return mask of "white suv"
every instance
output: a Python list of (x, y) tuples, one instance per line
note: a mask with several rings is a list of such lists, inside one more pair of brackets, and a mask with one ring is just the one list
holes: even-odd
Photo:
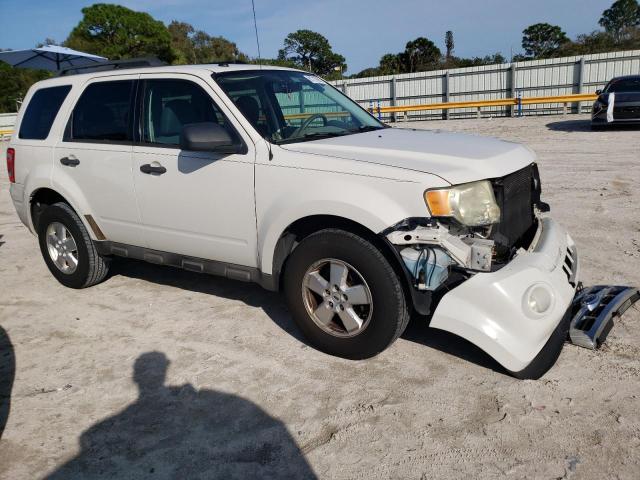
[(37, 83), (30, 89), (17, 118), (16, 132), (6, 153), (13, 201), (22, 222), (38, 237), (42, 254), (51, 273), (66, 287), (81, 288), (96, 284), (107, 276), (110, 256), (117, 255), (260, 284), (271, 290), (284, 290), (292, 316), (311, 343), (327, 353), (355, 359), (377, 355), (402, 334), (413, 311), (430, 318), (430, 326), (454, 333), (477, 345), (518, 377), (538, 377), (554, 362), (567, 334), (566, 322), (562, 321), (576, 291), (578, 263), (574, 244), (564, 229), (542, 212), (549, 210), (540, 200), (540, 182), (533, 152), (518, 144), (445, 132), (389, 128), (317, 76), (296, 70), (264, 66), (219, 64), (213, 65), (124, 69), (63, 76)]

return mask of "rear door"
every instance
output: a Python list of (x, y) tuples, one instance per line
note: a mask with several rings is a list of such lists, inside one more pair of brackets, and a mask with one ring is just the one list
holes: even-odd
[[(143, 74), (140, 78), (139, 101), (140, 121), (138, 127), (139, 140), (134, 147), (134, 182), (143, 225), (146, 244), (151, 249), (245, 266), (255, 267), (257, 263), (255, 207), (254, 196), (254, 145), (236, 120), (220, 106), (211, 87), (204, 80), (192, 75), (179, 75)], [(200, 122), (215, 122), (227, 129), (242, 148), (240, 153), (230, 154), (180, 150), (180, 138), (183, 125)]]
[(86, 214), (91, 214), (107, 240), (134, 245), (144, 245), (140, 232), (140, 218), (135, 197), (132, 174), (133, 112), (137, 80), (137, 75), (123, 75), (110, 78), (103, 77), (87, 82), (69, 114), (63, 137), (56, 146), (53, 165), (53, 184), (61, 186)]

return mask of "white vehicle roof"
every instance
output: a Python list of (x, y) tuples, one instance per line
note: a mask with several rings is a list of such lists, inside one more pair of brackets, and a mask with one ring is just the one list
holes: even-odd
[(236, 71), (272, 70), (295, 71), (302, 72), (301, 70), (285, 67), (281, 67), (268, 65), (221, 63), (214, 64), (184, 65), (148, 66), (143, 67), (127, 68), (119, 68), (107, 70), (58, 76), (43, 80), (37, 83), (38, 88), (50, 84), (56, 84), (83, 83), (87, 80), (104, 77), (111, 77), (119, 75), (125, 75), (151, 73), (155, 74), (200, 73), (220, 73)]

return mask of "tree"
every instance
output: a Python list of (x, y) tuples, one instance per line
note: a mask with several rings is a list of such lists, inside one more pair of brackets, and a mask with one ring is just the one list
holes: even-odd
[(44, 46), (51, 45), (60, 46), (61, 44), (54, 39), (47, 37), (43, 42), (39, 42), (36, 44), (36, 48), (40, 48)]
[(349, 78), (364, 78), (383, 75), (380, 71), (380, 67), (371, 67), (360, 71), (360, 72), (350, 75)]
[(617, 0), (612, 4), (610, 8), (604, 11), (598, 25), (603, 27), (607, 33), (611, 34), (616, 42), (629, 37), (632, 30), (640, 24), (640, 6), (637, 0)]
[(445, 41), (446, 53), (445, 57), (447, 61), (451, 60), (453, 55), (453, 51), (455, 46), (454, 42), (453, 33), (452, 31), (447, 31), (445, 34)]
[(82, 9), (83, 17), (70, 34), (65, 43), (67, 47), (106, 57), (113, 60), (149, 56), (155, 56), (166, 62), (172, 62), (174, 55), (171, 46), (171, 36), (163, 23), (154, 19), (148, 13), (136, 12), (120, 5), (106, 4), (95, 4)]
[(400, 54), (400, 58), (404, 72), (412, 73), (431, 69), (439, 64), (442, 56), (441, 52), (435, 44), (430, 40), (424, 37), (419, 37), (414, 40), (407, 43), (404, 52)]
[(19, 68), (15, 68), (0, 60), (0, 113), (11, 113), (16, 112), (28, 89), (36, 82), (42, 80), (51, 76), (50, 72), (38, 70)]
[(346, 71), (347, 67), (343, 56), (333, 52), (332, 48), (327, 39), (319, 33), (308, 30), (300, 30), (291, 33), (285, 38), (283, 49), (279, 50), (278, 58), (281, 60), (289, 60), (295, 63), (299, 67), (313, 72), (320, 75), (332, 77), (336, 75), (337, 71)]
[(506, 63), (506, 59), (500, 52), (496, 52), (495, 54), (482, 57), (464, 58), (452, 57), (450, 64), (451, 68), (460, 68), (477, 66), (488, 65), (501, 64)]
[(196, 31), (192, 25), (174, 20), (167, 27), (171, 37), (171, 46), (176, 56), (174, 63), (181, 64), (192, 64), (211, 63), (223, 61), (248, 61), (248, 57), (237, 49), (236, 44), (220, 36), (216, 37), (211, 36), (203, 31)]
[(525, 50), (526, 54), (534, 58), (542, 58), (552, 56), (561, 46), (569, 41), (564, 31), (559, 26), (551, 25), (546, 23), (539, 23), (527, 27), (523, 32), (522, 46)]
[(381, 57), (379, 64), (379, 70), (381, 75), (391, 75), (404, 72), (403, 71), (401, 64), (400, 54), (386, 54)]

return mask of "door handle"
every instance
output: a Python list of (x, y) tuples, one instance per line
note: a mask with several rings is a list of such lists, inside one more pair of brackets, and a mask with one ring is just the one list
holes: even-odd
[(140, 166), (140, 170), (142, 173), (149, 174), (155, 174), (160, 175), (166, 173), (166, 168), (162, 166), (153, 166), (150, 164), (144, 164)]
[(60, 163), (65, 166), (75, 167), (76, 166), (80, 164), (79, 160), (73, 156), (68, 156), (70, 157), (64, 157), (60, 159)]

